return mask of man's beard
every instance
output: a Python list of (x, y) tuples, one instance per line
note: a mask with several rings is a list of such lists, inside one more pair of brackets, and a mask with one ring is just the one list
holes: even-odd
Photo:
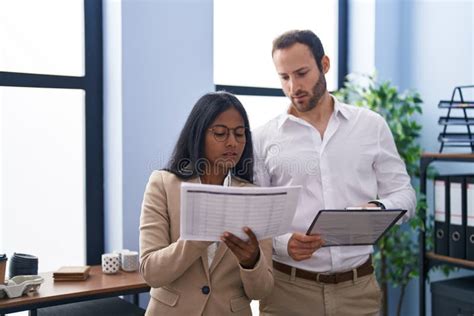
[(315, 108), (322, 98), (326, 92), (327, 86), (324, 74), (321, 72), (318, 80), (315, 84), (312, 89), (312, 97), (308, 100), (307, 104), (299, 104), (295, 102), (292, 99), (292, 103), (295, 108), (300, 112), (306, 112), (311, 110)]

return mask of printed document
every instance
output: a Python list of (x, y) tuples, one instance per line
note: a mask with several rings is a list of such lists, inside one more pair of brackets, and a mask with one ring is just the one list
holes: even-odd
[(229, 187), (210, 185), (183, 183), (181, 187), (181, 206), (180, 239), (191, 240), (220, 241), (220, 237), (226, 230), (244, 240), (249, 239), (242, 229), (245, 225), (252, 230), (259, 240), (280, 235), (287, 233), (294, 216), (301, 186), (263, 188), (259, 187)]

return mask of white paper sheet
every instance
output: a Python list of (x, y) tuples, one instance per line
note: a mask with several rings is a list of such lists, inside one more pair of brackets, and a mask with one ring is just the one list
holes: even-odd
[(392, 210), (324, 210), (320, 211), (309, 228), (307, 234), (320, 234), (325, 242), (324, 246), (364, 245), (372, 245), (377, 242), (380, 237), (403, 216), (406, 210), (394, 209)]
[(241, 230), (245, 226), (250, 227), (259, 240), (287, 233), (294, 216), (301, 186), (264, 188), (258, 187), (227, 187), (210, 185), (183, 183), (181, 187), (181, 206), (180, 239), (191, 240), (220, 241), (220, 237), (226, 230), (245, 240), (249, 237)]

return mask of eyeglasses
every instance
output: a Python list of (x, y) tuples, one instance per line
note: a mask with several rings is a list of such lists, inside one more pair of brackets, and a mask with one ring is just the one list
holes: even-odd
[(245, 143), (246, 141), (246, 132), (247, 128), (243, 126), (241, 126), (234, 128), (228, 128), (227, 126), (221, 125), (216, 125), (211, 128), (209, 128), (209, 131), (211, 131), (216, 141), (221, 142), (222, 142), (226, 141), (229, 137), (231, 131), (233, 132), (235, 140), (239, 143)]

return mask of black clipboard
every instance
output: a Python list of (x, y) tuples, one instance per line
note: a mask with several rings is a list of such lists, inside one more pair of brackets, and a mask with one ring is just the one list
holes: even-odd
[(351, 210), (339, 209), (334, 209), (330, 210), (322, 210), (318, 212), (308, 229), (306, 233), (308, 235), (312, 233), (319, 233), (325, 242), (324, 247), (339, 246), (373, 245), (408, 211), (401, 209), (373, 210), (369, 209)]

